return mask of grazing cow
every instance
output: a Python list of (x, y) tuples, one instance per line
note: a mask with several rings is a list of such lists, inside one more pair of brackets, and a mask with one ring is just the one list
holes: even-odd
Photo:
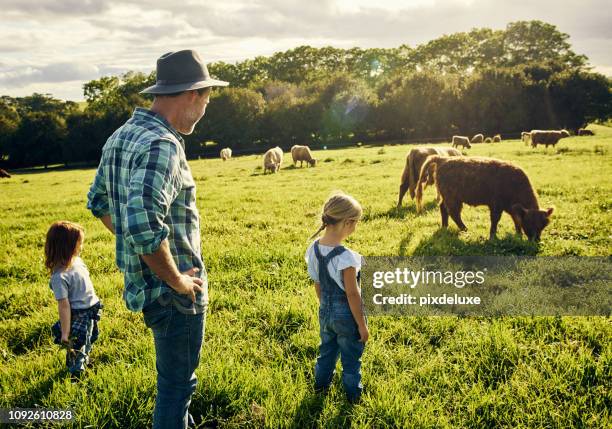
[[(406, 159), (405, 167), (402, 174), (399, 192), (399, 197), (397, 206), (401, 207), (403, 198), (406, 192), (409, 190), (411, 199), (414, 199), (416, 186), (421, 168), (427, 157), (431, 155), (452, 156), (462, 156), (461, 152), (455, 149), (447, 147), (426, 147), (411, 149)], [(427, 184), (429, 185), (433, 184), (433, 177), (429, 177)]]
[(312, 157), (312, 154), (308, 146), (293, 145), (291, 151), (294, 166), (296, 166), (298, 161), (300, 162), (300, 166), (301, 168), (305, 160), (309, 166), (314, 167), (318, 161)]
[(555, 146), (561, 138), (565, 138), (570, 136), (569, 132), (564, 129), (562, 130), (532, 130), (530, 133), (531, 141), (531, 145), (534, 149), (539, 144), (543, 144), (546, 148), (550, 145)]
[(454, 135), (452, 138), (452, 146), (455, 148), (461, 145), (462, 147), (467, 148), (471, 148), (470, 142), (468, 137)]
[(524, 145), (528, 145), (531, 137), (530, 133), (528, 132), (523, 131), (522, 133), (521, 131), (521, 140), (526, 144)]
[(282, 149), (278, 146), (268, 150), (264, 155), (264, 175), (268, 170), (272, 173), (275, 173), (279, 171), (283, 161), (283, 154)]
[(487, 143), (492, 143), (493, 141), (491, 137), (487, 137), (484, 142)]
[(232, 152), (230, 148), (225, 148), (220, 151), (220, 156), (223, 161), (225, 161), (232, 158)]
[(5, 170), (0, 168), (0, 178), (11, 178), (11, 175)]
[(484, 139), (484, 135), (482, 134), (478, 134), (474, 135), (471, 141), (471, 143), (483, 143)]
[(468, 230), (461, 218), (461, 211), (464, 203), (473, 206), (485, 205), (489, 207), (491, 222), (489, 238), (492, 239), (496, 236), (497, 226), (503, 212), (507, 213), (513, 218), (516, 234), (524, 232), (530, 240), (539, 240), (542, 231), (548, 224), (554, 209), (540, 210), (536, 194), (525, 172), (520, 168), (510, 163), (492, 158), (468, 157), (443, 157), (434, 155), (429, 157), (422, 167), (416, 191), (417, 208), (420, 212), (422, 197), (422, 184), (431, 176), (435, 177), (435, 183), (442, 198), (440, 209), (443, 227), (447, 228), (449, 215), (462, 231)]
[(496, 143), (497, 143), (501, 142), (502, 138), (501, 140), (501, 136), (500, 134), (496, 134), (493, 138), (493, 142)]
[(593, 136), (595, 135), (594, 131), (586, 129), (580, 128), (578, 131), (578, 136)]

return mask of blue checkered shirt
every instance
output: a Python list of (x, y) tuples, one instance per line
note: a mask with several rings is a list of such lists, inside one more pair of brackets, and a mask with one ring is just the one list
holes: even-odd
[[(143, 108), (136, 108), (132, 117), (109, 138), (103, 148), (101, 160), (93, 183), (88, 194), (88, 207), (95, 217), (101, 217), (110, 213), (116, 236), (116, 263), (125, 276), (124, 299), (129, 310), (138, 311), (163, 295), (171, 296), (191, 313), (200, 313), (208, 302), (206, 271), (201, 258), (199, 216), (196, 206), (196, 187), (185, 156), (183, 139), (162, 116)], [(200, 269), (199, 275), (204, 282), (204, 293), (198, 293), (195, 305), (184, 295), (180, 296), (154, 274), (139, 255), (154, 253), (166, 237), (169, 243), (170, 251), (179, 270), (183, 272), (195, 267)]]

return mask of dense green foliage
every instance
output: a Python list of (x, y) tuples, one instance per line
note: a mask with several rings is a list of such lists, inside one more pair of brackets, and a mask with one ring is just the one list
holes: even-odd
[[(338, 376), (327, 398), (314, 394), (312, 369), (318, 346), (316, 298), (303, 259), (309, 236), (316, 230), (320, 207), (332, 190), (341, 189), (357, 197), (366, 212), (347, 245), (365, 255), (527, 254), (532, 255), (610, 255), (612, 214), (612, 129), (593, 125), (596, 136), (564, 138), (556, 148), (527, 148), (518, 140), (475, 145), (469, 153), (514, 161), (527, 172), (543, 206), (556, 205), (555, 213), (538, 246), (514, 236), (512, 220), (503, 215), (496, 240), (488, 241), (489, 214), (487, 208), (465, 208), (463, 218), (470, 231), (442, 230), (433, 190), (425, 191), (425, 213), (416, 215), (413, 201), (401, 209), (395, 209), (399, 180), (410, 145), (394, 145), (313, 151), (320, 162), (315, 168), (293, 168), (287, 160), (277, 175), (262, 175), (262, 156), (240, 156), (229, 161), (201, 160), (190, 162), (198, 188), (203, 253), (209, 274), (211, 300), (197, 388), (190, 410), (205, 427), (408, 427), (472, 428), (517, 427), (610, 428), (612, 343), (612, 324), (605, 317), (568, 317), (548, 318), (370, 317), (371, 338), (364, 355), (364, 381), (367, 390), (360, 405), (351, 408), (344, 399)], [(154, 342), (140, 315), (128, 312), (121, 298), (123, 281), (114, 264), (114, 239), (85, 208), (87, 190), (95, 170), (39, 170), (19, 173), (0, 183), (0, 297), (0, 407), (35, 406), (73, 408), (78, 418), (72, 427), (150, 428), (155, 389)], [(49, 224), (63, 218), (81, 223), (87, 231), (83, 257), (89, 268), (97, 291), (106, 306), (100, 326), (101, 336), (92, 353), (93, 366), (82, 381), (72, 385), (63, 367), (63, 354), (52, 342), (49, 328), (58, 315), (42, 262), (44, 237)]]
[[(559, 32), (555, 26), (539, 21), (520, 21), (508, 24), (506, 30), (475, 29), (469, 32), (447, 35), (413, 48), (404, 45), (388, 49), (351, 49), (299, 47), (288, 51), (231, 64), (220, 62), (209, 65), (212, 74), (231, 83), (230, 87), (215, 92), (206, 116), (187, 139), (190, 157), (217, 155), (221, 147), (231, 147), (235, 153), (257, 153), (277, 144), (286, 149), (297, 143), (315, 147), (388, 139), (448, 138), (454, 134), (472, 135), (480, 132), (513, 137), (524, 130), (567, 128), (574, 131), (590, 122), (607, 120), (612, 114), (612, 83), (606, 76), (589, 71), (586, 57), (573, 53), (566, 34)], [(85, 109), (74, 109), (74, 103), (63, 103), (50, 97), (38, 95), (15, 99), (4, 96), (0, 101), (0, 162), (12, 168), (27, 166), (97, 160), (106, 138), (130, 116), (135, 106), (148, 106), (151, 100), (137, 92), (155, 81), (155, 74), (130, 73), (121, 76), (105, 77), (84, 84)]]

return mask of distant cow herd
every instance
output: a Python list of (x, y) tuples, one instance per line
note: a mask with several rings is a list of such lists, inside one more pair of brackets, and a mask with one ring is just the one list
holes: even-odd
[[(464, 203), (471, 206), (488, 206), (490, 213), (490, 240), (495, 237), (499, 220), (504, 212), (511, 216), (517, 234), (524, 234), (531, 240), (539, 241), (543, 230), (548, 224), (554, 208), (541, 209), (535, 192), (525, 172), (519, 167), (508, 162), (492, 158), (464, 156), (457, 148), (470, 149), (472, 144), (489, 143), (498, 143), (502, 141), (500, 133), (489, 137), (479, 132), (470, 139), (466, 136), (454, 135), (451, 139), (452, 147), (419, 147), (409, 151), (401, 177), (397, 207), (401, 207), (405, 194), (409, 191), (410, 198), (416, 200), (417, 212), (422, 212), (423, 188), (432, 185), (436, 186), (442, 226), (447, 228), (449, 216), (462, 232), (468, 229), (460, 217)], [(570, 136), (569, 131), (564, 130), (534, 130), (521, 132), (521, 140), (534, 148), (539, 145), (554, 146), (563, 138)], [(275, 173), (279, 171), (283, 161), (283, 150), (277, 146), (267, 151), (263, 156), (264, 173)], [(299, 162), (301, 167), (305, 161), (308, 166), (315, 167), (317, 162), (308, 146), (295, 145), (290, 149), (294, 167)], [(231, 158), (231, 149), (225, 148), (221, 150), (220, 156), (224, 161)], [(587, 129), (579, 129), (577, 135), (582, 136), (593, 136), (594, 132)]]
[[(520, 168), (508, 162), (491, 158), (462, 156), (455, 148), (461, 146), (465, 149), (469, 149), (473, 143), (492, 143), (501, 142), (500, 134), (485, 138), (483, 134), (475, 134), (471, 140), (466, 136), (452, 136), (452, 148), (414, 148), (408, 154), (399, 189), (398, 208), (402, 206), (402, 201), (406, 192), (410, 190), (410, 198), (416, 199), (417, 211), (422, 212), (422, 198), (424, 186), (436, 184), (442, 226), (447, 228), (449, 216), (462, 231), (468, 230), (461, 218), (461, 211), (464, 204), (479, 206), (483, 205), (489, 208), (491, 221), (489, 239), (495, 238), (499, 220), (504, 212), (510, 215), (514, 223), (516, 233), (520, 234), (524, 233), (530, 240), (540, 240), (542, 231), (548, 224), (554, 208), (540, 209), (536, 194), (525, 172)], [(521, 133), (521, 140), (535, 148), (539, 145), (554, 146), (563, 138), (571, 136), (567, 130), (534, 130)], [(577, 134), (581, 136), (592, 136), (595, 132), (585, 129), (580, 129)]]

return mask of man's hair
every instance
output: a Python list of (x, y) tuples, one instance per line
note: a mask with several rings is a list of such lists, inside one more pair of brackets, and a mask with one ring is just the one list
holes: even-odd
[(212, 87), (204, 87), (206, 88), (201, 88), (193, 90), (179, 91), (179, 92), (164, 94), (155, 94), (155, 97), (176, 97), (186, 92), (193, 91), (197, 91), (199, 96), (202, 96), (208, 89), (212, 90)]

